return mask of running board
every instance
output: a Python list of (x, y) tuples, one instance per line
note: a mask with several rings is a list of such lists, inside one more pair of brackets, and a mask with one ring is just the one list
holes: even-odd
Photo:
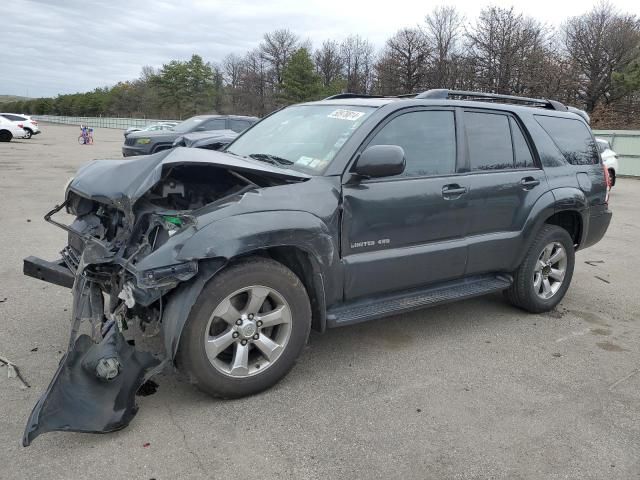
[(450, 302), (479, 296), (506, 289), (511, 286), (513, 279), (508, 275), (486, 275), (452, 281), (422, 289), (416, 289), (380, 297), (352, 301), (330, 309), (327, 313), (327, 326), (331, 328), (353, 324), (407, 312)]

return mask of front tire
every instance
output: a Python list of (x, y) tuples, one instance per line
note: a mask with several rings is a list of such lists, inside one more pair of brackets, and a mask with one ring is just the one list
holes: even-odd
[(13, 136), (12, 135), (10, 131), (4, 130), (2, 131), (0, 131), (0, 142), (9, 142), (11, 141)]
[(181, 337), (177, 358), (178, 369), (187, 375), (198, 388), (215, 397), (234, 398), (255, 394), (272, 386), (289, 372), (307, 341), (311, 324), (311, 313), (308, 295), (299, 278), (285, 266), (273, 260), (264, 258), (251, 258), (231, 266), (218, 274), (206, 284), (191, 311)]
[(522, 263), (514, 275), (514, 281), (512, 285), (505, 293), (510, 303), (529, 312), (538, 313), (549, 311), (556, 307), (566, 293), (572, 278), (575, 261), (575, 252), (572, 238), (565, 229), (554, 225), (544, 225), (538, 234)]

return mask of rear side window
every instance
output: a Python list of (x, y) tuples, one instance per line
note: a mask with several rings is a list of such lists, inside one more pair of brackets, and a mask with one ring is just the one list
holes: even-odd
[(569, 163), (573, 165), (586, 165), (599, 163), (599, 155), (597, 147), (588, 128), (582, 121), (575, 119), (536, 115), (536, 120), (551, 138)]
[(406, 167), (402, 176), (425, 176), (450, 174), (455, 172), (456, 148), (455, 126), (454, 113), (450, 111), (432, 111), (419, 111), (406, 113), (394, 118), (381, 129), (368, 145), (397, 145), (403, 148), (405, 153)]
[(534, 167), (534, 161), (528, 144), (521, 129), (515, 120), (510, 117), (509, 120), (511, 127), (511, 132), (513, 141), (513, 145), (515, 157), (515, 168), (530, 168)]
[(22, 121), (26, 120), (25, 118), (15, 115), (8, 114), (2, 115), (9, 120), (14, 121)]
[(510, 129), (508, 116), (499, 114), (471, 112), (465, 112), (465, 124), (470, 160), (471, 171), (497, 170), (513, 168), (514, 160)]

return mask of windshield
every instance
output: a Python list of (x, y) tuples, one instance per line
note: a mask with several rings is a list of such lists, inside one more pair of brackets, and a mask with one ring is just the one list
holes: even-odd
[(281, 165), (307, 173), (320, 174), (326, 169), (344, 143), (375, 109), (373, 107), (324, 105), (299, 105), (286, 108), (264, 119), (241, 136), (228, 147), (227, 151), (234, 154)]
[(195, 116), (197, 117), (192, 117), (180, 123), (173, 128), (174, 132), (185, 133), (190, 132), (202, 123), (206, 118), (202, 117)]

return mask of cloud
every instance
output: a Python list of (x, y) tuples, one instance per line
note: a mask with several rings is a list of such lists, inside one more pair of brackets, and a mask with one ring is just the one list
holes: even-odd
[[(4, 46), (0, 64), (0, 94), (46, 96), (90, 90), (137, 77), (145, 64), (157, 67), (174, 59), (188, 59), (195, 52), (208, 61), (219, 62), (229, 53), (242, 54), (258, 45), (264, 33), (279, 28), (288, 28), (317, 46), (326, 38), (342, 39), (351, 34), (359, 34), (379, 46), (399, 28), (418, 25), (435, 4), (417, 0), (394, 0), (392, 8), (372, 0), (234, 0), (110, 0), (106, 2), (89, 2), (85, 0), (11, 0), (11, 8), (4, 8), (0, 18), (0, 45)], [(585, 11), (593, 5), (577, 0), (569, 0), (562, 4), (563, 12), (557, 7), (545, 9), (543, 4), (556, 5), (555, 0), (540, 0), (533, 6), (526, 0), (514, 0), (515, 8), (549, 21)], [(458, 0), (458, 8), (471, 19), (481, 8), (475, 0)], [(622, 10), (640, 14), (640, 3), (630, 0), (619, 0), (616, 4)]]

